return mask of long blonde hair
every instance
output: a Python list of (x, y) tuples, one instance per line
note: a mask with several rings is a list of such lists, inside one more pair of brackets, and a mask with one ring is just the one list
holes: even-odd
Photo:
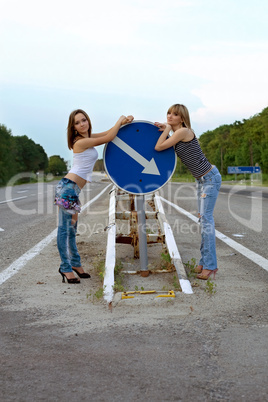
[(168, 109), (167, 113), (174, 113), (178, 114), (181, 118), (183, 122), (183, 126), (188, 128), (191, 129), (191, 125), (189, 113), (187, 107), (181, 104), (174, 104)]
[(68, 147), (69, 149), (73, 149), (73, 144), (74, 146), (75, 141), (79, 136), (74, 127), (75, 117), (78, 113), (80, 113), (84, 115), (87, 120), (89, 124), (88, 137), (92, 136), (91, 135), (92, 127), (91, 121), (89, 117), (86, 112), (81, 109), (77, 109), (70, 113), (67, 129), (67, 137)]

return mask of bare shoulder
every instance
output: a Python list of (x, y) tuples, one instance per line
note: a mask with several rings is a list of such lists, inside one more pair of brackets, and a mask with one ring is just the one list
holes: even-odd
[(190, 141), (194, 138), (194, 134), (192, 130), (188, 128), (184, 127), (183, 127), (181, 128), (180, 128), (173, 133), (174, 139), (175, 137), (178, 142), (181, 141)]
[(93, 147), (94, 145), (94, 140), (91, 138), (84, 138), (77, 140), (73, 146), (73, 152), (76, 153), (80, 153), (84, 151), (89, 148)]
[(183, 128), (185, 131), (185, 141), (192, 141), (190, 140), (194, 139), (195, 135), (192, 129), (187, 128)]

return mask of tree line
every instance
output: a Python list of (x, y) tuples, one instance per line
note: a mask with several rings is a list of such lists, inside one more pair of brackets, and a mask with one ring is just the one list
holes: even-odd
[[(262, 173), (268, 174), (268, 106), (259, 113), (248, 119), (244, 119), (241, 121), (236, 121), (232, 124), (226, 125), (222, 125), (213, 130), (205, 131), (199, 138), (200, 145), (204, 153), (210, 162), (218, 167), (222, 175), (228, 175), (228, 166), (260, 166)], [(188, 169), (178, 160), (176, 170), (176, 174), (181, 175), (189, 173)]]
[(242, 121), (236, 121), (232, 124), (228, 125), (223, 125), (211, 131), (207, 131), (199, 137), (200, 144), (204, 153), (211, 163), (215, 164), (223, 175), (226, 175), (228, 166), (260, 166), (263, 173), (268, 173), (268, 106), (262, 112)]
[(44, 149), (41, 145), (36, 143), (25, 135), (21, 136), (13, 136), (11, 130), (7, 129), (4, 125), (0, 124), (0, 186), (6, 185), (11, 178), (19, 173), (30, 172), (36, 173), (40, 171), (47, 173), (58, 174), (60, 175), (67, 170), (67, 163), (59, 156), (52, 156), (49, 159)]

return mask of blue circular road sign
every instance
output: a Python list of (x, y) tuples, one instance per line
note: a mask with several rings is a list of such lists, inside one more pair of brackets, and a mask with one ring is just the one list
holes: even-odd
[(173, 147), (160, 152), (155, 150), (154, 148), (160, 135), (159, 129), (153, 123), (145, 121), (133, 121), (132, 123), (122, 126), (114, 140), (106, 145), (104, 151), (104, 164), (107, 174), (111, 180), (116, 186), (129, 193), (139, 195), (151, 193), (156, 191), (167, 183), (173, 174), (176, 166), (177, 158)]

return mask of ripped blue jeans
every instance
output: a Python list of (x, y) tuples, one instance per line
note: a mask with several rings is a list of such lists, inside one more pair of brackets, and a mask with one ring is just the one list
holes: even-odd
[(217, 269), (216, 245), (215, 230), (215, 226), (213, 214), (221, 183), (221, 176), (216, 166), (214, 166), (207, 174), (196, 180), (197, 187), (198, 211), (200, 219), (201, 231), (201, 247), (200, 245), (201, 258), (198, 264), (203, 266), (203, 269), (212, 270)]
[(78, 252), (76, 243), (77, 221), (74, 225), (72, 222), (73, 215), (67, 212), (63, 208), (59, 208), (59, 220), (57, 236), (57, 245), (61, 260), (60, 268), (61, 272), (72, 272), (72, 267), (81, 267), (81, 261), (80, 256)]
[(59, 206), (59, 219), (57, 237), (57, 245), (61, 260), (60, 268), (61, 272), (72, 272), (72, 267), (81, 267), (81, 260), (78, 252), (76, 243), (77, 221), (72, 224), (73, 215), (81, 211), (79, 196), (81, 190), (76, 183), (69, 179), (63, 177), (56, 187), (55, 201), (54, 203)]

